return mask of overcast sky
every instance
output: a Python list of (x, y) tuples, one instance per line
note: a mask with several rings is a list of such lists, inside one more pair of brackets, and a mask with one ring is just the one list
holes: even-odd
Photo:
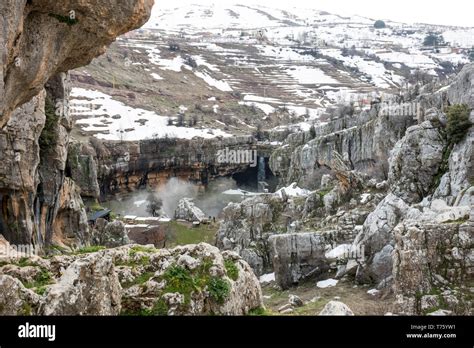
[(204, 4), (220, 3), (218, 4), (237, 3), (249, 5), (258, 4), (265, 6), (283, 8), (288, 9), (292, 7), (307, 8), (313, 8), (343, 15), (352, 15), (356, 14), (373, 18), (389, 19), (402, 22), (411, 23), (417, 22), (422, 23), (466, 26), (474, 27), (474, 0), (239, 0), (155, 0), (155, 7), (164, 7), (171, 8), (184, 5), (191, 3)]

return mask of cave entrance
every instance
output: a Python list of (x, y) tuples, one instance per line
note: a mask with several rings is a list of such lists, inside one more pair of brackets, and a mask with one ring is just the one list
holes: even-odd
[(270, 168), (269, 163), (269, 157), (258, 156), (257, 166), (253, 167), (249, 166), (244, 171), (237, 173), (233, 174), (232, 177), (235, 181), (238, 187), (244, 190), (258, 192), (274, 192), (278, 184), (277, 179), (274, 175)]

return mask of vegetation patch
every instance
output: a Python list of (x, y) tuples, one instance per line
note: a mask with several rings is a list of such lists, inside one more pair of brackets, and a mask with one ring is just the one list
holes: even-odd
[(193, 244), (206, 243), (211, 245), (215, 245), (215, 238), (217, 231), (217, 225), (209, 224), (202, 224), (198, 226), (189, 226), (188, 224), (175, 221), (171, 221), (173, 222), (168, 223), (167, 236), (167, 242), (166, 246), (170, 248), (176, 247), (176, 246)]
[(231, 260), (225, 260), (224, 263), (226, 271), (228, 277), (234, 281), (236, 281), (237, 280), (239, 276), (239, 272), (238, 268), (235, 263)]
[(251, 309), (248, 313), (249, 316), (267, 316), (272, 314), (263, 307), (259, 307), (257, 308)]
[(141, 252), (142, 253), (154, 253), (158, 251), (158, 249), (152, 247), (138, 246), (139, 245), (131, 247), (129, 254), (131, 256), (135, 256), (137, 253)]
[(212, 277), (212, 279), (211, 277), (207, 283), (208, 289), (208, 290), (211, 296), (217, 303), (222, 304), (224, 303), (225, 299), (229, 296), (230, 292), (230, 285), (228, 281), (217, 277)]
[(104, 250), (107, 248), (103, 246), (88, 246), (90, 247), (85, 247), (80, 249), (75, 252), (76, 255), (93, 253)]
[(464, 139), (468, 132), (472, 124), (469, 119), (470, 113), (471, 111), (468, 105), (464, 104), (456, 104), (448, 107), (447, 112), (447, 122), (446, 131), (447, 137), (449, 144), (453, 145), (458, 143)]
[(175, 265), (171, 266), (167, 269), (162, 277), (166, 281), (166, 285), (163, 290), (163, 294), (168, 293), (181, 293), (184, 297), (184, 304), (186, 307), (190, 303), (193, 292), (201, 292), (207, 289), (212, 299), (221, 305), (229, 295), (231, 286), (228, 280), (210, 276), (209, 271), (213, 264), (211, 260), (205, 260), (197, 269), (190, 271), (180, 266)]
[(49, 16), (54, 18), (58, 20), (59, 22), (64, 23), (70, 26), (74, 25), (78, 23), (78, 19), (74, 18), (73, 18), (70, 16), (66, 16), (50, 13)]
[(59, 120), (59, 115), (57, 115), (54, 104), (50, 97), (46, 97), (45, 102), (45, 113), (46, 119), (45, 124), (40, 136), (39, 141), (39, 146), (42, 151), (46, 151), (57, 145), (58, 138), (58, 133), (57, 128)]
[[(40, 273), (36, 276), (32, 282), (24, 283), (24, 286), (29, 289), (33, 289), (34, 288), (39, 289), (44, 288), (48, 285), (52, 284), (53, 283), (53, 279), (51, 275), (47, 269), (41, 267), (40, 272)], [(45, 288), (44, 291), (46, 290)], [(41, 289), (40, 292), (42, 291)]]

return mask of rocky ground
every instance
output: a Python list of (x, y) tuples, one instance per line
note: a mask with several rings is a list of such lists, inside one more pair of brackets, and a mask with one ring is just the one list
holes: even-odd
[[(80, 249), (73, 254), (60, 255), (47, 258), (2, 258), (0, 270), (0, 286), (3, 290), (0, 299), (0, 315), (220, 315), (244, 315), (263, 307), (261, 289), (257, 279), (250, 267), (235, 254), (230, 252), (221, 253), (218, 249), (206, 244), (179, 247), (171, 250), (164, 249), (158, 250), (151, 246), (134, 245), (104, 250), (100, 247)], [(2, 250), (8, 255), (9, 244), (3, 240)]]
[[(283, 291), (274, 284), (263, 285), (262, 289), (263, 295), (263, 300), (266, 310), (265, 315), (298, 315), (311, 316), (318, 315), (330, 301), (338, 301), (347, 305), (355, 315), (383, 315), (390, 314), (393, 306), (393, 295), (382, 294), (381, 292), (376, 292), (372, 295), (367, 292), (373, 290), (367, 285), (356, 285), (351, 281), (346, 279), (337, 283), (336, 287), (331, 287), (324, 289), (318, 288), (315, 282), (311, 281), (300, 284), (296, 287)], [(291, 300), (289, 299), (296, 295), (302, 302)]]

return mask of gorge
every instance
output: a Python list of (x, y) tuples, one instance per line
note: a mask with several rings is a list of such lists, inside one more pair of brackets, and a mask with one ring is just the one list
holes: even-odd
[[(9, 0), (1, 4), (2, 43), (0, 93), (0, 315), (179, 315), (322, 314), (337, 292), (356, 314), (441, 315), (472, 315), (474, 261), (473, 232), (474, 63), (463, 63), (449, 74), (445, 70), (430, 81), (400, 82), (405, 68), (371, 59), (391, 70), (382, 82), (368, 80), (333, 57), (338, 46), (327, 45), (317, 53), (286, 38), (271, 64), (257, 56), (247, 56), (252, 74), (236, 63), (219, 62), (220, 56), (244, 55), (244, 47), (203, 42), (201, 30), (169, 34), (169, 42), (163, 32), (131, 32), (149, 21), (154, 0), (90, 1)], [(256, 46), (240, 44), (253, 53), (272, 50), (275, 38), (251, 38)], [(256, 84), (253, 65), (279, 70), (261, 74), (278, 80), (273, 85), (263, 80)], [(256, 157), (220, 159), (220, 151), (255, 151)], [(335, 89), (346, 90), (349, 85), (354, 98), (335, 103), (330, 100)], [(313, 64), (311, 72), (323, 81), (313, 86), (300, 76), (307, 72), (301, 63)], [(296, 93), (304, 104), (293, 105), (287, 90), (296, 88), (289, 76), (302, 79)], [(194, 51), (205, 46), (219, 57), (209, 63)], [(238, 84), (249, 90), (245, 93), (236, 90), (230, 68), (245, 76)], [(304, 91), (319, 95), (312, 108)], [(166, 234), (173, 232), (175, 247), (167, 248)], [(32, 246), (35, 256), (16, 249), (21, 246)], [(91, 117), (78, 115), (86, 103)], [(285, 77), (278, 75), (296, 61)], [(155, 207), (149, 208), (153, 194), (157, 195)], [(139, 134), (156, 131), (150, 138)], [(221, 81), (210, 76), (218, 71)], [(287, 21), (286, 26), (304, 27)], [(244, 40), (239, 28), (238, 42)], [(354, 49), (353, 60), (361, 54)], [(263, 97), (255, 96), (262, 87)]]

